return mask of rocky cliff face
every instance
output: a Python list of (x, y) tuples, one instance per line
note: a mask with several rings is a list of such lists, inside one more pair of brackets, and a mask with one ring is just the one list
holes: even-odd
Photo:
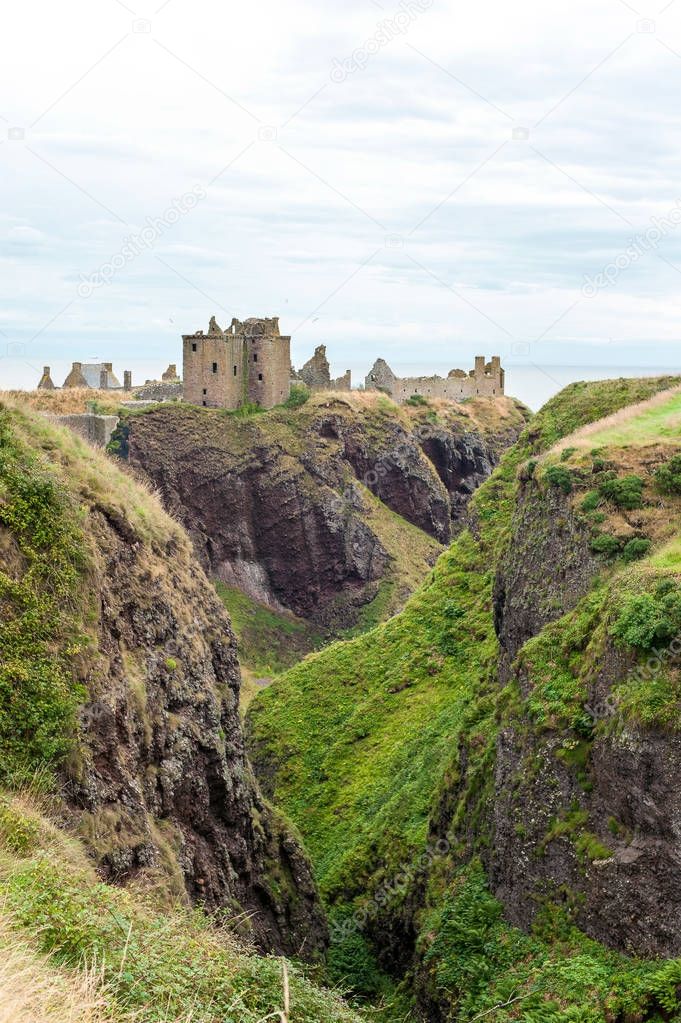
[[(253, 597), (330, 627), (353, 625), (376, 597), (382, 583), (396, 584), (387, 612), (395, 610), (457, 527), (467, 500), (479, 482), (489, 474), (505, 446), (514, 440), (525, 420), (525, 412), (510, 400), (472, 402), (468, 405), (399, 409), (383, 396), (317, 395), (300, 409), (278, 409), (246, 418), (193, 408), (161, 408), (150, 414), (131, 417), (122, 430), (123, 447), (133, 468), (144, 473), (161, 494), (167, 508), (184, 523), (206, 570)], [(408, 581), (402, 568), (410, 556), (415, 560)], [(424, 534), (420, 539), (405, 526), (409, 522)]]
[[(681, 801), (674, 780), (681, 764), (681, 746), (673, 714), (679, 678), (676, 656), (662, 637), (646, 663), (634, 647), (617, 643), (611, 633), (622, 593), (652, 592), (661, 579), (674, 595), (678, 576), (670, 570), (656, 579), (654, 566), (612, 574), (615, 564), (593, 554), (594, 523), (578, 509), (594, 480), (594, 468), (580, 464), (572, 473), (574, 492), (567, 495), (545, 481), (528, 481), (521, 487), (512, 537), (497, 574), (496, 622), (500, 643), (500, 682), (509, 681), (518, 698), (506, 713), (496, 746), (496, 765), (490, 806), (492, 845), (487, 859), (491, 885), (513, 923), (528, 929), (543, 901), (564, 899), (582, 930), (606, 945), (635, 955), (681, 955), (681, 886), (677, 872), (681, 856)], [(635, 508), (620, 510), (603, 501), (599, 518), (607, 511), (609, 529), (650, 542), (661, 529), (661, 512), (667, 522), (675, 517), (675, 499), (656, 492), (651, 479), (666, 455), (660, 451), (642, 453), (637, 476), (646, 486)], [(620, 455), (614, 451), (608, 464), (614, 476)], [(643, 701), (643, 711), (633, 712), (632, 700)], [(632, 453), (625, 454), (631, 479)], [(664, 616), (663, 603), (652, 614)]]
[[(0, 517), (0, 578), (4, 593), (33, 585), (30, 599), (37, 607), (58, 584), (64, 590), (58, 606), (64, 619), (51, 617), (49, 639), (55, 679), (62, 661), (68, 670), (65, 701), (78, 702), (75, 740), (59, 771), (71, 824), (90, 848), (104, 879), (119, 883), (152, 876), (170, 897), (189, 898), (235, 918), (244, 915), (246, 929), (263, 949), (313, 956), (324, 945), (326, 930), (307, 860), (283, 821), (261, 797), (244, 751), (238, 707), (240, 678), (234, 638), (223, 606), (196, 561), (185, 532), (163, 513), (155, 498), (68, 432), (29, 417), (3, 411), (0, 461), (4, 505)], [(15, 676), (13, 713), (16, 723), (43, 711), (31, 705), (32, 679), (43, 661), (28, 636), (21, 654), (25, 673)], [(76, 584), (72, 573), (40, 583), (66, 534), (83, 561)], [(44, 736), (37, 756), (57, 748), (47, 732), (58, 715), (50, 708), (36, 734)], [(20, 606), (3, 603), (1, 624), (21, 625)], [(35, 624), (36, 642), (43, 638), (44, 626)], [(44, 521), (37, 514), (47, 499)]]

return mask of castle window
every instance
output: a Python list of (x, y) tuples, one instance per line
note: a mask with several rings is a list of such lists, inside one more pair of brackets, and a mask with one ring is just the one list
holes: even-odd
[(194, 343), (192, 343), (192, 351), (195, 352), (197, 351), (197, 345), (194, 341)]
[(213, 362), (212, 366), (212, 370), (213, 374), (216, 374), (218, 371), (218, 366), (217, 362)]
[(233, 370), (233, 375), (236, 376), (237, 376), (237, 367), (238, 366), (234, 365)]
[(207, 389), (204, 388), (202, 393), (204, 394), (202, 395), (207, 395)]
[(207, 405), (207, 404), (206, 400), (203, 400), (202, 404), (205, 408)]
[(263, 375), (264, 374), (260, 373), (258, 375), (258, 380), (261, 381), (263, 380)]
[(258, 357), (257, 353), (254, 353), (253, 357), (253, 361), (257, 363), (258, 359)]

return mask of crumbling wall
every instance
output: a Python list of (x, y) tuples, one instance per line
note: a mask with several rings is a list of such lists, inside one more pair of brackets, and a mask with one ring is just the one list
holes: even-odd
[(174, 400), (182, 400), (184, 391), (183, 383), (179, 380), (176, 382), (170, 382), (166, 383), (155, 381), (150, 381), (142, 387), (134, 389), (134, 394), (139, 400), (152, 402)]
[(330, 378), (330, 365), (326, 356), (326, 345), (318, 345), (315, 350), (314, 354), (294, 377), (307, 385), (311, 391), (330, 390), (351, 390), (351, 371), (347, 370), (342, 376), (334, 379)]
[(446, 378), (437, 375), (405, 378), (397, 378), (384, 359), (378, 359), (367, 376), (365, 383), (366, 388), (383, 390), (399, 403), (403, 402), (415, 395), (419, 395), (428, 398), (438, 398), (457, 401), (476, 396), (498, 397), (504, 394), (504, 371), (501, 366), (500, 357), (494, 356), (488, 364), (483, 356), (476, 356), (474, 369), (467, 373), (459, 369), (452, 369)]

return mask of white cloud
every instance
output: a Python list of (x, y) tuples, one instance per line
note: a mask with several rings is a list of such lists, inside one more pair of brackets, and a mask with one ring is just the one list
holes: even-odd
[[(211, 316), (277, 314), (294, 334), (294, 358), (300, 363), (315, 344), (326, 340), (334, 365), (362, 373), (378, 353), (406, 365), (417, 343), (424, 358), (456, 363), (478, 348), (512, 357), (512, 339), (549, 342), (590, 362), (631, 360), (646, 338), (639, 359), (673, 361), (678, 340), (681, 237), (671, 235), (605, 292), (586, 302), (580, 292), (584, 274), (596, 272), (678, 200), (681, 66), (681, 2), (661, 14), (642, 9), (638, 16), (619, 0), (551, 5), (535, 0), (483, 0), (467, 5), (435, 0), (340, 83), (331, 78), (334, 62), (352, 59), (401, 8), (399, 3), (257, 0), (237, 8), (200, 1), (102, 0), (94, 7), (82, 0), (11, 6), (0, 42), (0, 145), (6, 217), (0, 224), (0, 346), (23, 344), (25, 357), (0, 360), (0, 384), (33, 384), (33, 365), (108, 354), (146, 367), (179, 359), (179, 336)], [(87, 300), (77, 296), (78, 280), (110, 259), (130, 235), (196, 185), (206, 188), (207, 198)]]

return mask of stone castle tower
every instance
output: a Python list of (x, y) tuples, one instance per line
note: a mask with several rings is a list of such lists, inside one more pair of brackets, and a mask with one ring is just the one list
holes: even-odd
[(190, 335), (183, 335), (183, 361), (184, 401), (207, 407), (235, 409), (248, 402), (256, 403), (265, 408), (270, 408), (286, 400), (290, 393), (290, 336), (280, 335), (278, 318), (251, 318), (242, 322), (234, 317), (229, 327), (223, 330), (212, 316), (207, 333), (200, 331)]

